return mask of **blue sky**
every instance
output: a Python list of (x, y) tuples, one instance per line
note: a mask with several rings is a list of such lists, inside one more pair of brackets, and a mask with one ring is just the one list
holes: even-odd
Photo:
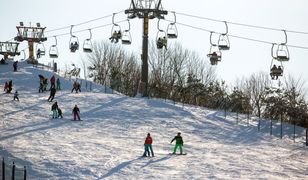
[[(165, 10), (224, 21), (294, 31), (308, 32), (308, 25), (305, 18), (308, 17), (308, 13), (304, 7), (308, 7), (308, 1), (300, 0), (235, 0), (231, 1), (225, 0), (217, 0), (213, 1), (197, 0), (184, 1), (172, 0), (163, 0), (162, 4)], [(130, 2), (129, 0), (114, 0), (110, 1), (102, 0), (77, 1), (69, 0), (63, 1), (59, 0), (47, 1), (30, 0), (26, 1), (10, 0), (2, 0), (0, 16), (2, 20), (0, 40), (3, 41), (9, 40), (17, 34), (16, 26), (21, 20), (26, 24), (40, 22), (42, 26), (47, 26), (46, 31), (81, 23), (89, 20), (108, 15), (128, 9)], [(271, 56), (270, 51), (272, 45), (230, 37), (231, 46), (230, 51), (223, 52), (223, 58), (216, 68), (218, 76), (226, 80), (231, 83), (243, 76), (247, 77), (252, 73), (262, 71), (269, 72), (271, 61)], [(179, 36), (177, 40), (169, 40), (169, 42), (174, 41), (182, 43), (184, 47), (196, 51), (207, 60), (206, 55), (209, 51), (210, 46), (209, 41), (210, 33), (179, 25), (177, 25)], [(268, 42), (279, 43), (284, 42), (284, 35), (282, 31), (276, 31), (239, 26), (232, 24), (228, 24), (229, 30), (229, 34), (244, 37), (251, 38)], [(283, 64), (285, 69), (285, 75), (290, 74), (295, 77), (300, 77), (307, 82), (308, 76), (307, 65), (308, 49), (293, 48), (289, 47), (290, 55), (290, 61)], [(79, 64), (80, 59), (84, 57), (84, 53), (80, 52), (73, 54), (69, 53), (68, 45), (69, 43), (69, 36), (58, 36), (59, 59), (54, 60), (62, 66), (73, 63)], [(225, 32), (225, 26), (223, 22), (216, 22), (198, 19), (177, 14), (177, 22), (217, 32)], [(139, 18), (131, 21), (131, 32), (133, 39), (132, 45), (127, 49), (141, 54), (141, 34), (142, 22)], [(288, 32), (288, 44), (292, 45), (308, 47), (308, 34), (301, 34)], [(93, 40), (106, 40), (110, 36), (111, 30), (111, 26), (91, 30), (93, 35)], [(111, 17), (109, 17), (95, 22), (75, 27), (76, 31), (90, 28), (111, 23)], [(155, 39), (157, 31), (157, 20), (150, 21), (150, 38)], [(47, 37), (65, 33), (69, 33), (70, 28), (59, 31), (54, 31), (46, 34)], [(88, 30), (80, 33), (76, 34), (81, 42), (89, 36)], [(116, 15), (116, 20), (120, 21), (125, 20), (126, 16), (123, 12)], [(53, 44), (54, 40), (51, 38), (45, 43), (46, 51)], [(162, 21), (161, 28), (167, 28), (168, 22)], [(41, 59), (45, 63), (53, 61), (47, 57)], [(24, 42), (20, 44), (20, 49), (26, 48), (27, 44)], [(123, 29), (127, 26), (126, 22), (120, 24)], [(171, 13), (165, 18), (172, 19)]]

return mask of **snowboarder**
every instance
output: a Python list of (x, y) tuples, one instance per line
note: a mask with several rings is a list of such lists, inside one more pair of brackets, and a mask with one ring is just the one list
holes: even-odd
[(170, 143), (172, 143), (175, 139), (176, 143), (174, 149), (173, 154), (176, 154), (176, 151), (179, 146), (181, 156), (183, 154), (182, 149), (183, 144), (183, 140), (181, 136), (181, 134), (182, 133), (178, 132), (177, 136), (174, 137)]
[(62, 110), (58, 107), (57, 112), (58, 110), (58, 117), (63, 118)]
[(58, 118), (58, 105), (56, 101), (52, 106), (51, 109), (53, 113), (52, 118), (55, 119), (53, 118)]
[(15, 101), (15, 100), (19, 101), (18, 94), (19, 96), (18, 91), (15, 91), (13, 100)]
[(80, 114), (79, 116), (80, 112), (79, 109), (77, 105), (75, 105), (72, 111), (74, 117), (74, 121), (75, 121), (77, 116), (78, 120), (82, 120), (80, 118)]
[(144, 148), (145, 148), (144, 152), (143, 157), (147, 157), (146, 153), (147, 155), (148, 153), (148, 157), (150, 157), (150, 150), (153, 158), (154, 157), (154, 153), (152, 147), (152, 136), (151, 138), (150, 133), (148, 133), (146, 139), (145, 138)]
[(56, 89), (53, 85), (53, 87), (51, 87), (50, 91), (50, 95), (48, 99), (49, 102), (53, 102), (51, 101), (53, 100), (56, 93)]

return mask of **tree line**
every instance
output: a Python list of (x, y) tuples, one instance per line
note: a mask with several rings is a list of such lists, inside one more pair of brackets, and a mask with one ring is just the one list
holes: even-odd
[[(275, 81), (279, 83), (278, 87), (273, 88), (269, 73), (261, 72), (251, 74), (248, 78), (244, 78), (236, 81), (234, 85), (227, 85), (225, 81), (218, 79), (214, 68), (210, 64), (208, 60), (202, 58), (195, 52), (187, 49), (183, 47), (178, 43), (171, 44), (167, 50), (157, 50), (155, 42), (151, 41), (149, 44), (149, 58), (148, 93), (149, 97), (168, 99), (178, 102), (201, 106), (213, 109), (224, 109), (228, 111), (246, 114), (253, 114), (261, 118), (273, 119), (294, 124), (308, 128), (308, 106), (305, 97), (304, 82), (300, 79), (296, 79), (291, 76), (283, 77), (281, 81)], [(132, 52), (125, 51), (122, 46), (112, 44), (106, 41), (102, 41), (93, 43), (93, 53), (87, 55), (88, 68), (88, 77), (98, 84), (102, 84), (128, 96), (136, 96), (138, 92), (139, 86), (141, 79), (141, 57)]]

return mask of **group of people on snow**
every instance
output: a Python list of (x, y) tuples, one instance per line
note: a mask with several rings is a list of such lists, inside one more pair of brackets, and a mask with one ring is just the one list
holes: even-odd
[(11, 93), (13, 85), (13, 84), (12, 80), (11, 80), (7, 82), (6, 80), (4, 87), (4, 91), (7, 93)]
[(79, 83), (80, 82), (74, 81), (72, 90), (71, 91), (72, 93), (75, 89), (75, 93), (78, 93), (78, 91), (81, 92), (81, 91), (80, 87), (81, 89), (81, 84)]
[[(154, 152), (152, 146), (153, 140), (150, 134), (151, 133), (148, 133), (144, 143), (144, 150), (143, 157), (150, 157), (150, 156), (154, 157)], [(176, 136), (172, 139), (170, 143), (173, 143), (171, 142), (176, 141), (174, 149), (173, 148), (173, 153), (171, 154), (176, 154), (177, 149), (179, 148), (180, 150), (180, 155), (183, 155), (183, 144), (184, 142), (180, 132), (178, 132), (177, 136)]]
[[(63, 118), (63, 114), (61, 109), (59, 107), (57, 101), (53, 103), (51, 107), (52, 114), (52, 118), (54, 119), (59, 118)], [(72, 110), (73, 117), (74, 119), (72, 120), (76, 121), (77, 120), (81, 121), (80, 115), (80, 111), (77, 105), (76, 104)]]

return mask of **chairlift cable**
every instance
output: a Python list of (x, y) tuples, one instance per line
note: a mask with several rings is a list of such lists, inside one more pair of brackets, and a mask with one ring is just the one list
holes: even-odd
[[(261, 40), (250, 38), (240, 36), (229, 34), (227, 35), (230, 37), (241, 39), (244, 39), (245, 40), (257, 42), (267, 44), (273, 44), (272, 42)], [(190, 25), (178, 22), (177, 23), (177, 24), (188, 27), (199, 30), (204, 31), (211, 33), (211, 32), (213, 33), (220, 34), (222, 34), (214, 31), (211, 31), (207, 29), (202, 28)], [(301, 49), (308, 49), (308, 47), (302, 46), (292, 45), (288, 44), (288, 47), (291, 47)], [(168, 21), (170, 20), (166, 20), (164, 21)]]
[[(101, 17), (93, 19), (83, 22), (76, 24), (74, 24), (74, 26), (78, 26), (92, 22), (102, 19), (107, 18), (113, 16), (113, 14), (116, 14), (124, 12), (124, 10), (111, 14)], [(50, 30), (46, 31), (45, 33), (56, 31), (66, 29), (71, 28), (71, 25), (67, 26), (66, 26)]]
[[(105, 27), (113, 25), (113, 23), (108, 23), (110, 24), (99, 25), (101, 26), (92, 27), (76, 31), (72, 32), (74, 33), (78, 33), (86, 31), (89, 31), (90, 28), (91, 30)], [(49, 38), (55, 36), (59, 37), (60, 36), (70, 35), (70, 33), (61, 33), (63, 34), (59, 34), (47, 36), (47, 38)], [(121, 23), (125, 21), (127, 21), (127, 19), (119, 21), (115, 22), (117, 23)]]
[[(177, 14), (181, 15), (195, 18), (202, 19), (210, 21), (219, 22), (228, 22), (226, 23), (236, 25), (249, 27), (254, 28), (270, 30), (277, 31), (281, 31), (282, 29), (268, 27), (262, 26), (253, 25), (241, 23), (225, 21), (209, 18), (204, 17), (200, 16), (192, 15), (184, 13), (176, 12)], [(300, 31), (288, 30), (284, 30), (287, 32), (293, 33), (302, 34), (308, 35), (308, 32)], [(175, 11), (170, 11), (173, 12)]]

